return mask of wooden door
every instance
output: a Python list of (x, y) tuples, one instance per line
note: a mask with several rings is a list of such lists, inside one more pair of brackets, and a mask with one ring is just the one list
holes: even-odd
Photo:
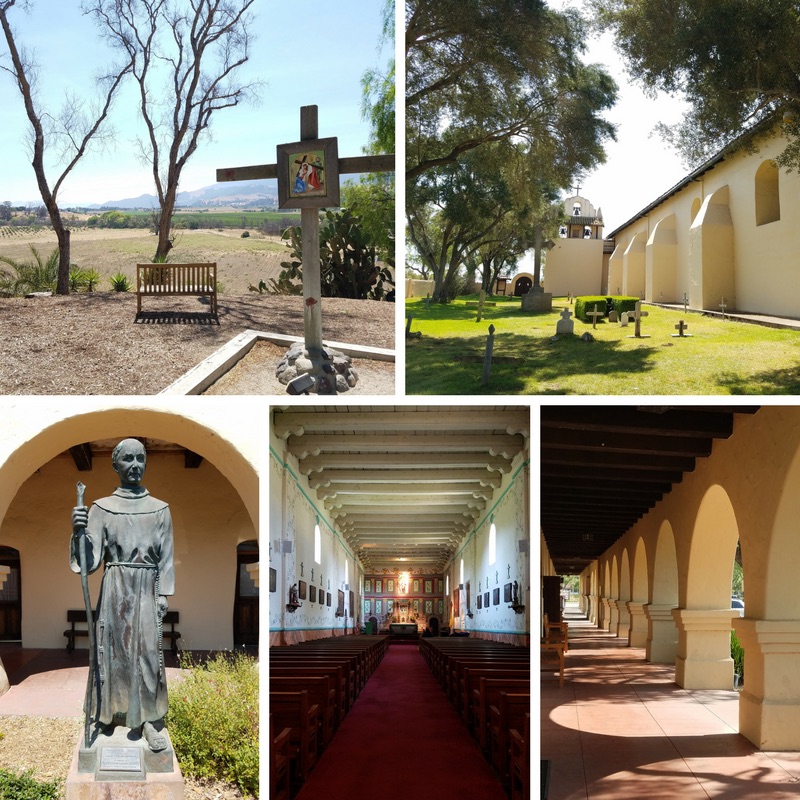
[(253, 647), (258, 645), (259, 617), (259, 590), (247, 569), (247, 565), (259, 562), (259, 555), (258, 542), (249, 541), (240, 544), (237, 548), (237, 566), (236, 589), (234, 611), (234, 647), (244, 646)]
[(19, 551), (9, 547), (0, 547), (0, 564), (10, 569), (0, 592), (0, 641), (21, 641), (21, 575)]

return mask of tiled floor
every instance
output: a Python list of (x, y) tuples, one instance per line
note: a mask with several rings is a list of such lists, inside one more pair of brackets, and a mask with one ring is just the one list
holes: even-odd
[(574, 609), (567, 608), (567, 619), (570, 625), (570, 642), (564, 688), (559, 690), (557, 675), (543, 669), (541, 684), (541, 759), (550, 761), (549, 800), (653, 799), (756, 798), (763, 800), (800, 797), (800, 753), (768, 753), (759, 751), (738, 732), (738, 694), (733, 691), (686, 691), (674, 683), (674, 668), (645, 663), (643, 649), (626, 647), (628, 643), (592, 626)]

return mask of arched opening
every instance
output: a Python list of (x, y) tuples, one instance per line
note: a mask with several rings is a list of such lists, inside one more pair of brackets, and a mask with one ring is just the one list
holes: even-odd
[(639, 538), (635, 547), (632, 571), (631, 586), (631, 599), (628, 604), (630, 620), (629, 646), (646, 648), (648, 627), (645, 613), (645, 607), (648, 597), (647, 558), (646, 547), (643, 538)]
[(532, 279), (526, 276), (522, 276), (515, 281), (514, 288), (514, 296), (519, 297), (528, 293), (533, 283)]
[(664, 663), (671, 664), (675, 662), (678, 642), (678, 633), (672, 611), (678, 604), (679, 589), (677, 556), (674, 535), (670, 522), (665, 520), (661, 524), (656, 542), (651, 600), (646, 609), (648, 628), (646, 648), (646, 659), (654, 663)]
[(759, 226), (780, 220), (779, 170), (777, 164), (771, 159), (761, 164), (755, 173), (754, 188), (755, 213), (756, 225)]

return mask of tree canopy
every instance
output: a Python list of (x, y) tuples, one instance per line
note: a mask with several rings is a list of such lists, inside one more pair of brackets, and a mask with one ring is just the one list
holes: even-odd
[(796, 121), (800, 105), (800, 5), (794, 0), (607, 0), (600, 0), (600, 22), (615, 32), (617, 46), (625, 58), (630, 74), (651, 92), (684, 93), (692, 107), (678, 127), (664, 131), (688, 163), (694, 166), (736, 139), (746, 144), (741, 135), (788, 113), (782, 125), (791, 142), (778, 161), (789, 168), (800, 168), (800, 122)]
[(406, 7), (406, 202), (410, 241), (419, 260), (435, 279), (434, 298), (442, 302), (451, 298), (459, 268), (484, 244), (484, 253), (501, 225), (513, 227), (518, 253), (505, 248), (501, 258), (510, 263), (529, 248), (544, 224), (545, 211), (555, 190), (570, 183), (574, 175), (605, 160), (604, 143), (614, 136), (614, 128), (602, 115), (616, 101), (617, 85), (603, 68), (581, 61), (587, 27), (577, 11), (555, 12), (539, 0), (408, 0)]

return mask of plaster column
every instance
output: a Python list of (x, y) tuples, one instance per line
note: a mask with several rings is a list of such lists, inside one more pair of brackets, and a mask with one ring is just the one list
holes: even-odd
[(616, 635), (618, 631), (619, 619), (619, 601), (614, 598), (608, 598), (608, 610), (609, 616), (604, 622), (604, 628), (608, 631)]
[(647, 622), (646, 647), (646, 661), (653, 663), (661, 663), (674, 664), (676, 660), (678, 640), (678, 634), (675, 620), (672, 615), (673, 605), (648, 604), (643, 607)]
[(729, 609), (695, 610), (675, 608), (672, 613), (677, 625), (679, 635), (675, 674), (678, 685), (686, 689), (718, 689), (731, 690), (733, 685), (733, 661), (730, 655), (730, 632), (732, 628), (732, 620), (736, 612)]
[(800, 750), (800, 674), (797, 669), (800, 662), (800, 620), (759, 620), (746, 618), (735, 620), (735, 627), (745, 652), (745, 683), (739, 702), (739, 732), (762, 750)]
[(629, 639), (631, 621), (628, 606), (628, 601), (617, 600), (616, 602), (618, 615), (617, 624), (615, 629), (617, 637), (625, 639)]
[(609, 631), (610, 627), (611, 613), (610, 603), (612, 602), (610, 598), (602, 597), (600, 599), (602, 612), (599, 620), (598, 621), (598, 627), (600, 627), (604, 630)]
[(596, 595), (589, 595), (587, 599), (588, 600), (587, 607), (587, 619), (596, 625), (598, 624), (598, 599)]
[(641, 602), (629, 601), (627, 607), (630, 619), (629, 636), (629, 646), (643, 648), (647, 645), (648, 624), (644, 609), (645, 605)]

